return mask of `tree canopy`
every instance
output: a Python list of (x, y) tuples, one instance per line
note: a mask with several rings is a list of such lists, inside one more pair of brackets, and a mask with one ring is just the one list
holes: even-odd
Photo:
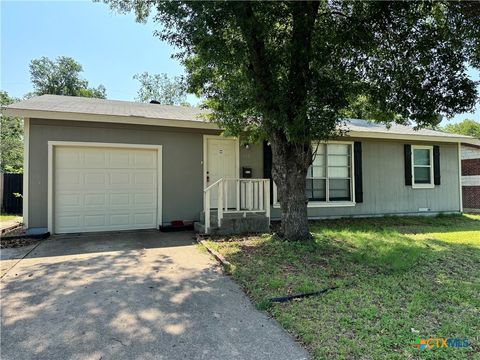
[(280, 234), (290, 239), (309, 239), (305, 190), (307, 170), (313, 160), (312, 141), (330, 139), (338, 134), (337, 127), (346, 113), (356, 101), (363, 105), (359, 108), (374, 109), (368, 114), (378, 121), (404, 123), (412, 120), (420, 127), (437, 124), (439, 116), (450, 117), (457, 113), (468, 112), (474, 107), (477, 97), (476, 84), (466, 74), (467, 66), (480, 67), (480, 3), (440, 1), (404, 2), (338, 1), (274, 2), (270, 1), (216, 2), (153, 2), (126, 0), (104, 0), (113, 8), (121, 12), (135, 11), (137, 21), (146, 21), (150, 16), (161, 25), (155, 35), (180, 49), (176, 56), (186, 67), (189, 90), (206, 99), (205, 106), (212, 110), (211, 119), (227, 130), (227, 134), (239, 135), (246, 129), (271, 143), (273, 158), (272, 176), (281, 195), (282, 224)]
[[(21, 118), (6, 117), (0, 114), (0, 168), (3, 173), (19, 173), (23, 172), (23, 122)], [(7, 92), (3, 91), (0, 91), (0, 105), (8, 105), (19, 100), (9, 96)]]
[(470, 136), (480, 139), (480, 123), (475, 121), (471, 119), (466, 119), (461, 122), (454, 124), (449, 124), (444, 127), (443, 130), (452, 133)]
[(100, 85), (96, 88), (88, 86), (88, 81), (79, 77), (83, 71), (83, 67), (71, 57), (61, 56), (54, 60), (44, 57), (32, 60), (29, 66), (31, 79), (34, 89), (33, 95), (54, 94), (61, 95), (102, 98), (106, 98), (106, 90), (104, 86)]
[(188, 105), (186, 98), (186, 88), (182, 77), (176, 77), (170, 78), (166, 73), (156, 74), (150, 74), (146, 72), (134, 75), (134, 77), (132, 77), (140, 82), (140, 87), (138, 91), (136, 100), (142, 102), (158, 101), (160, 104), (171, 105)]

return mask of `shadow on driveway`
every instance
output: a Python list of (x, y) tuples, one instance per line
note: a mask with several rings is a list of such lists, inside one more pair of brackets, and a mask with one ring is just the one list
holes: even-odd
[(255, 310), (238, 286), (220, 272), (211, 258), (192, 244), (192, 233), (163, 233), (141, 232), (56, 237), (43, 242), (6, 274), (2, 281), (1, 338), (2, 359), (243, 359), (305, 359), (308, 355), (289, 336), (264, 314)]

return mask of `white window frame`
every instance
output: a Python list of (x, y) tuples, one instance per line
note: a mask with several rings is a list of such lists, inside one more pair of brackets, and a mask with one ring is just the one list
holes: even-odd
[[(412, 185), (412, 189), (426, 189), (435, 187), (434, 182), (434, 175), (433, 152), (433, 146), (421, 145), (411, 145), (411, 163)], [(430, 167), (430, 183), (426, 184), (415, 184), (415, 167)], [(430, 165), (414, 165), (414, 157), (415, 149), (424, 150), (429, 150)]]
[[(328, 141), (326, 142), (320, 142), (320, 144), (345, 144), (350, 146), (350, 172), (351, 170), (350, 179), (351, 179), (350, 184), (351, 201), (308, 201), (307, 207), (311, 208), (326, 207), (347, 207), (356, 205), (355, 194), (355, 180), (354, 157), (354, 141)], [(279, 208), (280, 204), (278, 200), (277, 189), (275, 182), (273, 182), (273, 208)], [(328, 181), (326, 181), (326, 196), (328, 199)], [(326, 170), (326, 175), (328, 175), (328, 159), (325, 165)], [(328, 145), (326, 148), (326, 158), (328, 158)], [(317, 143), (312, 143), (312, 148), (316, 147)]]

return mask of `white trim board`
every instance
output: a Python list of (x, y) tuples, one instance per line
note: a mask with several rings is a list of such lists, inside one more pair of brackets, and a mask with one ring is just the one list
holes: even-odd
[(53, 171), (54, 167), (53, 160), (54, 158), (53, 153), (56, 146), (87, 147), (123, 148), (138, 149), (146, 149), (157, 150), (157, 221), (156, 228), (162, 225), (163, 216), (162, 211), (162, 145), (127, 144), (123, 143), (110, 143), (88, 142), (53, 141), (48, 141), (48, 190), (47, 195), (48, 201), (47, 206), (48, 230), (52, 235), (54, 232), (54, 225), (53, 218), (54, 210), (53, 206), (54, 202), (53, 195), (54, 197)]
[(470, 176), (461, 176), (461, 182), (462, 186), (479, 186), (480, 188), (480, 175), (472, 175)]
[(23, 227), (28, 229), (29, 225), (29, 153), (30, 131), (30, 118), (24, 118), (24, 148), (23, 171), (23, 192), (22, 196), (23, 208)]

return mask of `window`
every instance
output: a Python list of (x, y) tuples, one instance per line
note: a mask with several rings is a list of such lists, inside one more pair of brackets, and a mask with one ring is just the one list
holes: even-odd
[[(318, 206), (350, 206), (354, 204), (353, 188), (354, 190), (352, 165), (353, 143), (339, 143), (321, 143), (317, 146), (313, 144), (313, 150), (317, 150), (314, 160), (307, 173), (306, 190), (306, 194), (309, 201), (309, 206), (313, 207)], [(277, 199), (276, 188), (274, 185), (274, 204), (277, 204)]]
[(412, 175), (413, 179), (412, 188), (430, 188), (434, 187), (433, 178), (433, 146), (418, 146), (412, 145)]

